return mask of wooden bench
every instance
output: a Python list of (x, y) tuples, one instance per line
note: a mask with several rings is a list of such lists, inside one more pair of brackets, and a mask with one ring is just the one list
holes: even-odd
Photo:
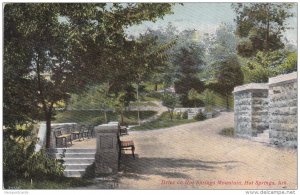
[(128, 130), (126, 126), (119, 126), (119, 134), (122, 135), (128, 135)]
[[(74, 136), (76, 140), (76, 136), (79, 141), (82, 137), (83, 139), (83, 136), (81, 132), (77, 130), (71, 132), (72, 136), (73, 134), (73, 138), (72, 138), (74, 141)], [(81, 137), (80, 138), (80, 136), (81, 136)]]
[(58, 140), (62, 140), (62, 144), (64, 144), (67, 148), (67, 142), (70, 142), (72, 145), (72, 140), (71, 135), (73, 135), (68, 133), (66, 134), (61, 134), (63, 133), (59, 130), (60, 131), (54, 131), (54, 133), (56, 141), (56, 148), (57, 146)]
[(82, 135), (83, 139), (85, 138), (83, 137), (88, 138), (89, 138), (89, 131), (87, 127), (83, 125), (82, 125), (80, 129), (80, 131)]
[(132, 140), (126, 141), (121, 141), (118, 135), (119, 149), (119, 159), (121, 158), (121, 154), (122, 150), (130, 150), (132, 151), (132, 155), (135, 160), (135, 153), (134, 155), (135, 149), (134, 142)]
[(89, 133), (92, 138), (95, 137), (94, 126), (93, 125), (89, 125), (88, 128)]

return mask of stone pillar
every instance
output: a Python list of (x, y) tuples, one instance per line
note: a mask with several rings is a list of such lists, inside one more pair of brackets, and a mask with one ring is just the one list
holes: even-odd
[(101, 176), (103, 176), (117, 173), (118, 171), (119, 155), (118, 134), (118, 125), (116, 124), (104, 124), (102, 125), (96, 126), (94, 129), (96, 134), (97, 144), (97, 148), (95, 158), (95, 171), (96, 175)]
[(269, 115), (270, 121), (269, 125), (271, 142), (276, 145), (286, 147), (297, 148), (297, 71), (289, 74), (284, 75), (280, 75), (269, 79)]
[(239, 86), (234, 88), (234, 113), (235, 135), (242, 137), (250, 137), (257, 136), (258, 133), (262, 133), (264, 130), (268, 129), (268, 85), (264, 83), (250, 83), (250, 84)]

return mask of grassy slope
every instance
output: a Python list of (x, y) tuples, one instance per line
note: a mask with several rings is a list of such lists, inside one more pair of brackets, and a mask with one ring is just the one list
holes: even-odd
[(164, 112), (159, 118), (151, 122), (149, 122), (145, 123), (140, 126), (133, 127), (132, 130), (148, 130), (164, 128), (169, 127), (176, 126), (181, 124), (192, 123), (190, 122), (195, 122), (196, 120), (178, 119), (177, 120), (175, 116), (175, 119), (171, 120), (168, 113), (166, 112)]
[[(55, 118), (56, 118), (53, 122), (61, 123), (72, 122), (90, 124), (96, 125), (104, 122), (104, 115), (103, 111), (91, 110), (72, 110), (68, 111), (58, 112), (58, 113)], [(137, 111), (126, 111), (124, 120), (129, 124), (136, 124), (138, 123), (137, 118)], [(140, 111), (140, 119), (142, 120), (150, 117), (156, 114), (158, 112), (154, 111)], [(107, 113), (108, 121), (116, 121), (120, 120), (120, 118), (119, 114), (113, 112), (109, 112)]]

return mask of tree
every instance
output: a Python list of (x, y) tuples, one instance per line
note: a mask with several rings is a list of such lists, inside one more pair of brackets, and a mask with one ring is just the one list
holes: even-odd
[(168, 112), (171, 120), (173, 120), (173, 118), (174, 110), (179, 101), (178, 96), (177, 98), (176, 94), (172, 93), (165, 93), (162, 98), (162, 105), (167, 107), (168, 108)]
[[(67, 93), (68, 89), (73, 89), (69, 86), (74, 84), (73, 76), (70, 72), (70, 67), (68, 52), (66, 46), (72, 41), (66, 37), (71, 35), (68, 33), (67, 26), (54, 19), (59, 9), (57, 4), (50, 6), (46, 4), (9, 4), (5, 6), (5, 28), (4, 37), (5, 35), (4, 72), (9, 76), (13, 70), (20, 76), (12, 84), (18, 85), (23, 81), (28, 82), (28, 87), (22, 89), (18, 89), (12, 92), (17, 94), (26, 91), (33, 93), (29, 97), (35, 96), (32, 101), (27, 102), (35, 110), (43, 112), (45, 121), (47, 121), (47, 129), (51, 128), (51, 120), (54, 103), (69, 98)], [(5, 99), (4, 104), (8, 110), (19, 109), (16, 107), (9, 107), (15, 105), (6, 103), (10, 100)], [(28, 110), (25, 116), (29, 116), (33, 122), (40, 117), (31, 116), (33, 110)], [(22, 54), (26, 61), (19, 58), (10, 58), (15, 55), (18, 56)], [(16, 124), (19, 124), (19, 121), (14, 121), (15, 124), (9, 124), (13, 130)], [(5, 77), (8, 84), (11, 81), (12, 77)], [(7, 118), (13, 117), (4, 109)], [(22, 71), (12, 68), (21, 66), (23, 69)], [(10, 88), (10, 84), (4, 86), (4, 89)], [(47, 131), (47, 136), (50, 137), (50, 131)], [(47, 145), (48, 147), (50, 142), (48, 139)], [(17, 113), (19, 116), (21, 113)], [(4, 124), (7, 125), (6, 121)]]
[(188, 98), (189, 100), (194, 102), (194, 106), (196, 109), (197, 105), (197, 100), (200, 100), (200, 95), (193, 87), (188, 93)]
[(140, 125), (140, 121), (139, 112), (140, 114), (139, 103), (140, 99), (139, 96), (139, 92), (141, 83), (148, 80), (152, 78), (153, 80), (155, 74), (162, 70), (167, 65), (168, 57), (168, 50), (172, 47), (173, 43), (172, 42), (163, 44), (163, 43), (158, 42), (158, 37), (152, 35), (154, 34), (145, 33), (138, 38), (136, 44), (132, 47), (132, 51), (129, 57), (130, 63), (130, 75), (128, 75), (132, 82), (136, 83), (136, 98), (138, 102), (138, 120)]
[(224, 96), (226, 100), (226, 107), (228, 111), (230, 108), (229, 103), (229, 99), (235, 86), (243, 84), (244, 76), (243, 78), (243, 73), (240, 66), (239, 62), (236, 56), (230, 56), (226, 58), (226, 59), (219, 63), (218, 67), (219, 67), (215, 74), (215, 81), (213, 81), (208, 84), (208, 88), (209, 88), (218, 93)]
[[(85, 85), (94, 82), (103, 82), (115, 77), (120, 72), (126, 72), (128, 66), (120, 66), (118, 62), (122, 61), (126, 56), (127, 46), (135, 44), (135, 42), (126, 40), (124, 28), (131, 25), (140, 23), (146, 20), (154, 21), (158, 18), (162, 18), (166, 14), (171, 12), (171, 4), (141, 4), (137, 3), (123, 4), (113, 3), (110, 7), (103, 3), (89, 4), (45, 4), (6, 4), (4, 12), (4, 64), (5, 82), (4, 91), (6, 91), (4, 102), (5, 120), (4, 124), (16, 129), (16, 124), (28, 122), (29, 119), (33, 121), (39, 119), (34, 112), (43, 113), (47, 128), (46, 148), (50, 146), (51, 124), (53, 113), (53, 107), (55, 103), (70, 98), (69, 94), (82, 90)], [(22, 98), (29, 104), (22, 109), (29, 108), (26, 112), (14, 111), (21, 103), (16, 94), (28, 94), (27, 90), (31, 92), (30, 98)], [(21, 87), (23, 81), (27, 83), (26, 87)], [(14, 103), (6, 97), (18, 100)], [(18, 121), (14, 115), (21, 116)], [(12, 81), (18, 74), (18, 78)]]
[(238, 45), (238, 53), (245, 57), (249, 57), (255, 55), (259, 51), (264, 51), (266, 52), (281, 49), (285, 46), (284, 45), (281, 39), (283, 32), (290, 27), (288, 26), (287, 19), (295, 15), (289, 10), (295, 5), (292, 3), (237, 3), (232, 6), (237, 15), (235, 21), (237, 25), (236, 32), (241, 39), (240, 43)]
[[(176, 55), (175, 62), (175, 63), (179, 65), (179, 69), (177, 75), (178, 80), (176, 81), (175, 82), (175, 92), (181, 95), (181, 102), (183, 106), (194, 106), (194, 102), (190, 102), (188, 99), (188, 93), (192, 88), (196, 90), (197, 92), (201, 93), (204, 89), (204, 85), (197, 76), (197, 73), (201, 72), (200, 71), (200, 69), (204, 62), (202, 61), (203, 57), (202, 48), (194, 44), (187, 48), (181, 48), (180, 52)], [(201, 105), (201, 102), (198, 102), (197, 106)]]
[(115, 97), (111, 94), (110, 93), (110, 87), (108, 83), (104, 83), (100, 85), (89, 86), (88, 89), (79, 94), (72, 94), (71, 97), (70, 102), (70, 107), (80, 109), (99, 109), (103, 110), (105, 124), (106, 123), (108, 122), (107, 113), (109, 110), (113, 109), (115, 102)]
[(297, 71), (297, 53), (293, 52), (294, 53), (287, 52), (283, 50), (277, 50), (279, 51), (267, 52), (258, 52), (255, 57), (251, 60), (248, 61), (246, 65), (242, 67), (242, 70), (245, 76), (245, 82), (248, 83), (252, 82), (259, 83), (266, 83), (270, 77), (272, 77), (276, 76), (280, 74), (285, 74), (290, 73), (294, 71)]
[(235, 34), (234, 33), (234, 29), (235, 31), (234, 26), (223, 23), (216, 29), (216, 33), (212, 35), (205, 35), (204, 39), (203, 40), (206, 50), (206, 58), (205, 60), (207, 65), (204, 70), (201, 76), (207, 80), (215, 79), (214, 78), (215, 74), (218, 69), (219, 62), (221, 62), (227, 58), (229, 56), (233, 56), (237, 55), (237, 49), (236, 51), (237, 43), (237, 38)]
[(200, 95), (200, 99), (204, 102), (206, 109), (207, 112), (211, 112), (213, 108), (214, 105), (215, 107), (215, 98), (216, 98), (214, 93), (213, 91), (209, 89), (205, 89)]

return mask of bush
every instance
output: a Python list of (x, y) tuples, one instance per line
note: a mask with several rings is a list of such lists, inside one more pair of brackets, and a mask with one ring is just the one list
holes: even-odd
[(181, 120), (182, 119), (182, 115), (179, 111), (179, 113), (175, 113), (175, 117), (174, 118), (178, 120)]
[(205, 117), (204, 113), (200, 112), (193, 118), (198, 121), (202, 121), (206, 119), (206, 115)]
[[(62, 164), (62, 160), (57, 160), (52, 158), (43, 150), (36, 152), (34, 151), (36, 142), (36, 140), (33, 135), (30, 135), (25, 137), (19, 136), (14, 138), (12, 135), (9, 136), (8, 132), (5, 132), (3, 143), (3, 170), (4, 186), (10, 181), (18, 179), (32, 179), (36, 180), (49, 179), (63, 176), (62, 175), (64, 170), (64, 168)], [(15, 131), (20, 131), (19, 129)]]
[(162, 93), (154, 91), (152, 91), (148, 93), (147, 96), (148, 97), (156, 99), (161, 99), (163, 95)]
[(188, 112), (186, 111), (182, 113), (182, 119), (188, 119)]
[(220, 134), (226, 136), (233, 137), (234, 135), (234, 128), (225, 128), (221, 130)]

